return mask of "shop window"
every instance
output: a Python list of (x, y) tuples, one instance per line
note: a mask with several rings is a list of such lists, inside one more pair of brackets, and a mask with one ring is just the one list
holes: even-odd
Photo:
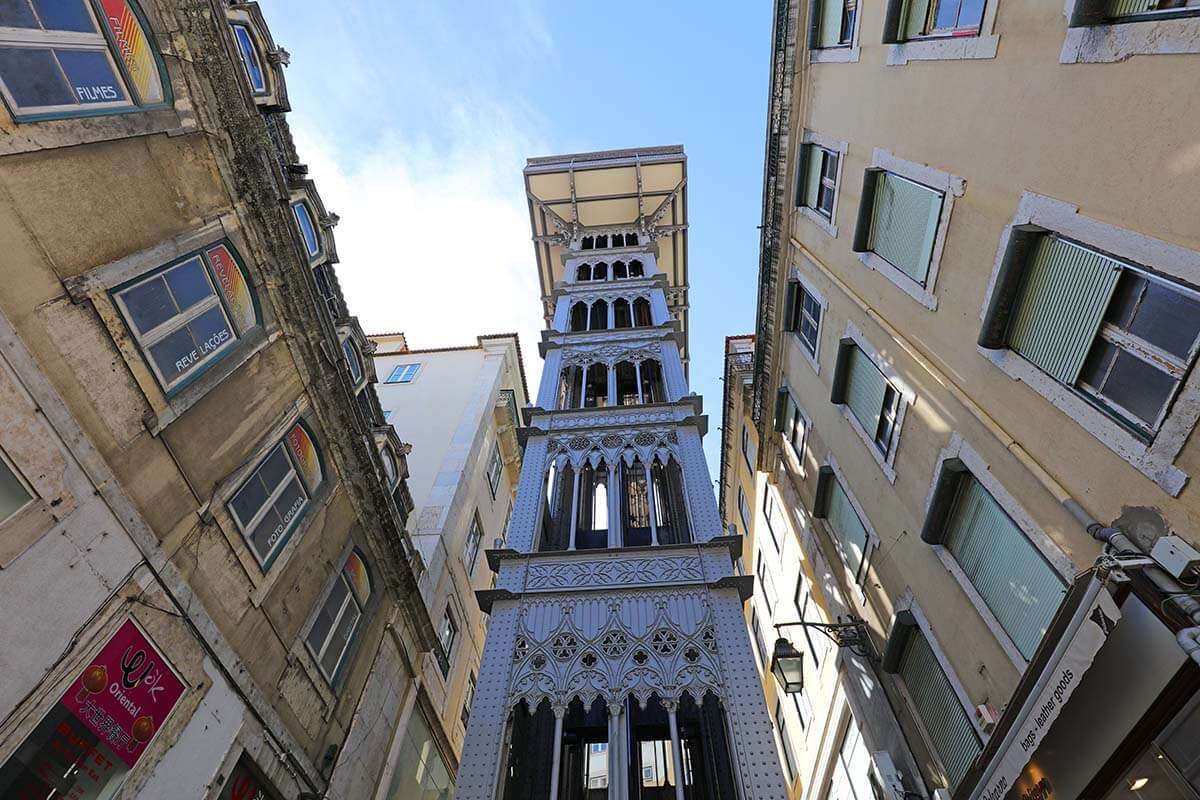
[(262, 775), (244, 753), (231, 772), (217, 800), (282, 800), (281, 796)]
[(306, 645), (319, 665), (324, 676), (332, 683), (336, 678), (345, 661), (355, 635), (358, 630), (371, 593), (371, 581), (365, 564), (358, 552), (351, 552), (348, 556), (319, 610), (306, 637)]
[(496, 499), (500, 486), (501, 478), (503, 470), (503, 462), (498, 443), (494, 445), (489, 461), (487, 472), (487, 478), (492, 499)]
[(16, 120), (125, 112), (167, 103), (165, 72), (152, 46), (152, 39), (139, 12), (126, 0), (6, 0), (0, 4), (0, 27), (6, 29), (0, 47), (0, 88)]
[(253, 96), (263, 96), (269, 93), (258, 47), (248, 26), (244, 23), (232, 22), (231, 27)]
[(405, 732), (396, 734), (400, 739), (399, 752), (387, 798), (448, 798), (453, 795), (454, 785), (446, 761), (440, 753), (437, 742), (419, 705), (411, 713)]
[(258, 306), (238, 258), (229, 243), (217, 243), (115, 288), (113, 298), (157, 380), (168, 395), (175, 393), (227, 353), (238, 339), (260, 323)]
[(322, 251), (318, 230), (309, 206), (303, 201), (297, 201), (292, 203), (293, 214), (308, 258), (311, 261), (318, 259)]
[(469, 579), (474, 570), (478, 555), (482, 538), (482, 528), (479, 517), (477, 512), (472, 515), (471, 523), (468, 531), (463, 553), (463, 563)]
[(252, 552), (264, 570), (268, 569), (292, 534), (308, 507), (313, 493), (323, 481), (323, 470), (317, 449), (304, 423), (297, 422), (280, 443), (276, 444), (229, 500), (228, 509)]
[(404, 384), (411, 383), (415, 378), (420, 368), (420, 362), (395, 366), (387, 379), (386, 383), (393, 384), (399, 383)]

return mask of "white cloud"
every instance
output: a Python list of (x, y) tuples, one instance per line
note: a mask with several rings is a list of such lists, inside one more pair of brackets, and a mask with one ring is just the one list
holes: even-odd
[(535, 392), (542, 365), (536, 347), (544, 324), (521, 173), (525, 157), (542, 151), (500, 108), (468, 109), (461, 106), (446, 109), (446, 122), (454, 133), (445, 142), (389, 131), (369, 151), (341, 154), (331, 141), (299, 120), (293, 120), (297, 147), (328, 208), (342, 218), (335, 231), (340, 261), (336, 271), (351, 310), (368, 333), (404, 331), (412, 348), (468, 345), (480, 334), (518, 331), (531, 392)]

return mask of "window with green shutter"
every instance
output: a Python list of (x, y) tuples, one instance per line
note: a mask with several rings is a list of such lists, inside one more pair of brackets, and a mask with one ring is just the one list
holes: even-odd
[(810, 24), (810, 50), (850, 46), (853, 40), (858, 0), (812, 0)]
[(903, 682), (916, 712), (947, 774), (951, 789), (958, 784), (982, 748), (981, 740), (927, 639), (920, 629), (913, 627), (908, 630), (896, 673)]
[(840, 482), (835, 477), (829, 487), (827, 506), (825, 510), (827, 523), (843, 561), (858, 582), (862, 580), (861, 573), (869, 540), (868, 532)]
[[(848, 356), (844, 360), (845, 368), (843, 398), (834, 401), (845, 403), (879, 451), (885, 456), (890, 453), (898, 412), (900, 394), (888, 381), (867, 355), (857, 345), (850, 345)], [(835, 376), (835, 384), (839, 382)]]
[(942, 541), (980, 597), (1024, 657), (1030, 659), (1046, 630), (1066, 591), (1064, 581), (1033, 544), (981, 484), (968, 473), (962, 473), (956, 482), (955, 495)]
[(1069, 27), (1081, 27), (1109, 23), (1147, 21), (1178, 16), (1192, 16), (1200, 13), (1200, 0), (1076, 0), (1069, 22)]
[(796, 205), (812, 209), (827, 219), (832, 219), (837, 187), (839, 153), (812, 143), (801, 145), (800, 164), (801, 168), (797, 188)]
[(942, 207), (943, 194), (920, 184), (887, 171), (879, 176), (875, 191), (867, 248), (923, 286), (927, 278)]
[[(999, 318), (1009, 314), (1004, 344), (1056, 380), (1071, 387), (1144, 439), (1151, 439), (1161, 426), (1200, 346), (1200, 293), (1048, 232), (1031, 244), (1020, 245), (1028, 252), (1027, 263), (1012, 267), (1021, 274), (999, 276), (994, 305), (1008, 297), (1014, 306), (1009, 312), (989, 310), (989, 316)], [(1019, 286), (1015, 291), (1005, 289), (1002, 283)]]
[(980, 28), (986, 4), (985, 0), (890, 0), (885, 19), (884, 43), (893, 43), (927, 37), (977, 35)]

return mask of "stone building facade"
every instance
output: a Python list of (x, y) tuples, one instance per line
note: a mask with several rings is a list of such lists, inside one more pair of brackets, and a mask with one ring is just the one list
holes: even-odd
[[(3, 5), (4, 44), (0, 49), (0, 273), (0, 607), (0, 795), (7, 797), (192, 797), (391, 797), (384, 781), (409, 709), (421, 699), (417, 679), (438, 648), (436, 630), (417, 588), (426, 568), (405, 529), (413, 504), (407, 488), (406, 447), (384, 420), (374, 389), (373, 348), (346, 307), (336, 280), (335, 224), (293, 147), (286, 118), (285, 52), (274, 43), (256, 3), (80, 0), (18, 2)], [(435, 723), (426, 738), (454, 758), (442, 726)]]
[[(1186, 77), (1196, 65), (1199, 18), (1194, 3), (994, 0), (918, 2), (780, 1), (774, 18), (752, 394), (746, 406), (740, 385), (727, 383), (723, 484), (725, 521), (737, 522), (736, 487), (742, 483), (762, 570), (756, 595), (777, 594), (773, 621), (861, 619), (874, 647), (867, 658), (805, 639), (811, 628), (783, 628), (783, 635), (805, 654), (806, 688), (772, 707), (792, 769), (792, 794), (834, 798), (1196, 797), (1200, 606), (1192, 596), (1198, 503), (1195, 487), (1200, 285), (1196, 164), (1176, 136), (1200, 122), (1200, 107)], [(744, 427), (757, 446), (754, 475), (738, 474), (738, 444)]]

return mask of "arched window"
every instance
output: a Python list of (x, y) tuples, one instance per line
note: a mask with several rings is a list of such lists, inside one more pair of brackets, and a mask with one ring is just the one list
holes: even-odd
[(624, 261), (616, 261), (613, 265), (613, 279), (623, 279), (628, 278), (628, 268)]
[(646, 403), (659, 403), (668, 401), (661, 365), (657, 360), (648, 359), (641, 362), (639, 366), (641, 383), (642, 401)]
[(340, 572), (326, 596), (306, 637), (306, 645), (321, 669), (322, 674), (333, 683), (345, 661), (369, 600), (372, 588), (369, 574), (364, 561), (357, 551), (352, 551), (348, 556)]
[(594, 248), (594, 238), (591, 236), (584, 236), (581, 241), (581, 250), (590, 250)]
[(537, 550), (541, 552), (567, 550), (570, 531), (570, 517), (573, 498), (574, 472), (570, 464), (565, 463), (560, 470), (558, 462), (552, 462), (547, 472), (544, 488), (545, 496), (542, 511), (541, 532)]
[(252, 94), (257, 97), (269, 94), (265, 73), (259, 53), (259, 49), (249, 25), (243, 22), (231, 22), (231, 27), (238, 50)]
[(671, 458), (665, 464), (656, 459), (651, 466), (651, 470), (655, 518), (657, 526), (657, 539), (660, 544), (684, 544), (692, 541), (687, 515), (686, 501), (681, 470), (678, 462)]
[(651, 515), (645, 467), (640, 459), (635, 459), (632, 464), (621, 464), (621, 482), (622, 494), (621, 501), (623, 546), (649, 546), (652, 541)]
[(604, 407), (608, 405), (608, 396), (607, 387), (608, 383), (607, 366), (601, 363), (587, 365), (585, 372), (583, 407), (587, 408), (598, 407)]
[(385, 480), (389, 489), (397, 482), (398, 476), (398, 472), (395, 457), (390, 446), (385, 445), (380, 451), (380, 455), (383, 466)]
[(569, 330), (573, 332), (579, 332), (588, 330), (588, 320), (589, 310), (586, 303), (580, 301), (573, 304), (570, 311), (570, 321)]
[(357, 388), (362, 381), (364, 376), (361, 358), (360, 358), (356, 347), (349, 338), (342, 341), (342, 347), (352, 385)]
[(580, 469), (578, 499), (576, 504), (575, 549), (595, 549), (607, 547), (608, 533), (608, 499), (607, 482), (608, 470), (602, 460), (596, 467), (586, 464)]
[(625, 246), (630, 247), (638, 245), (638, 234), (630, 232), (625, 234)]
[(636, 327), (646, 327), (652, 325), (651, 309), (649, 301), (645, 298), (640, 297), (635, 299), (632, 306), (633, 318), (633, 325)]
[(593, 280), (607, 280), (608, 276), (608, 265), (604, 261), (596, 264), (593, 270)]
[(640, 399), (638, 391), (637, 372), (635, 365), (627, 360), (616, 364), (615, 368), (616, 396), (618, 405), (634, 405), (639, 403)]
[(320, 258), (322, 250), (318, 231), (308, 204), (303, 201), (292, 202), (292, 208), (296, 223), (309, 261), (314, 261)]
[(595, 245), (597, 249), (607, 249), (609, 246), (608, 239), (608, 235), (600, 235), (595, 237)]
[(597, 300), (592, 305), (590, 311), (590, 317), (589, 330), (603, 330), (608, 328), (608, 305), (606, 301), (602, 300)]
[(644, 277), (644, 268), (642, 262), (637, 259), (633, 259), (629, 265), (629, 276), (632, 278), (637, 278)]
[(576, 279), (577, 282), (585, 282), (591, 280), (591, 266), (585, 263), (577, 266)]
[(633, 319), (630, 304), (628, 300), (622, 298), (614, 300), (613, 305), (614, 328), (628, 328), (633, 327)]
[(87, 0), (6, 0), (0, 7), (0, 24), (6, 28), (4, 45), (0, 49), (0, 87), (15, 119), (59, 117), (113, 113), (169, 103), (167, 76), (156, 51), (154, 40), (139, 11), (127, 0), (103, 0), (103, 15)]
[(582, 397), (583, 369), (579, 366), (568, 366), (561, 371), (559, 387), (558, 409), (571, 409), (580, 407)]

